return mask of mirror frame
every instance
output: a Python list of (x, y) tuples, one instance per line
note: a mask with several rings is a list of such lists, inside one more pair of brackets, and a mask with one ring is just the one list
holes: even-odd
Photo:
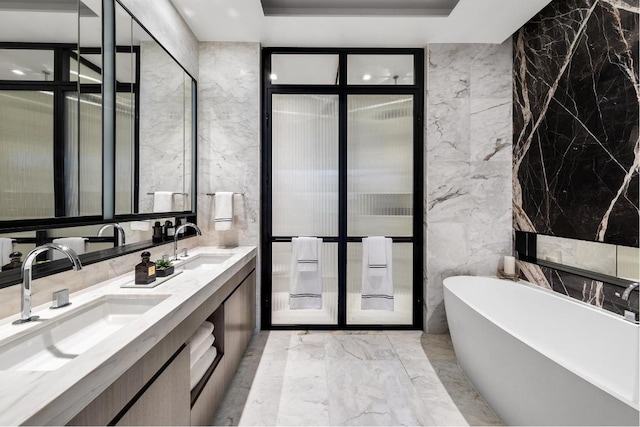
[[(130, 221), (159, 219), (168, 217), (183, 218), (190, 222), (197, 223), (197, 184), (198, 180), (197, 159), (198, 126), (197, 101), (197, 81), (185, 68), (131, 12), (128, 8), (121, 4), (119, 0), (111, 0), (107, 8), (103, 2), (102, 29), (102, 42), (103, 78), (101, 83), (103, 118), (103, 166), (102, 176), (103, 184), (103, 206), (101, 215), (10, 220), (0, 220), (0, 234), (25, 231), (34, 231), (38, 233), (44, 230), (79, 226), (105, 224)], [(122, 7), (131, 17), (180, 67), (191, 80), (192, 125), (191, 130), (192, 145), (190, 210), (155, 213), (147, 213), (115, 214), (115, 181), (111, 180), (113, 185), (109, 187), (108, 181), (115, 173), (115, 121), (106, 117), (110, 101), (115, 103), (116, 84), (115, 73), (115, 56), (117, 49), (115, 42), (115, 5)], [(87, 253), (80, 256), (83, 265), (88, 265), (167, 243), (153, 243), (149, 240)], [(35, 279), (71, 269), (69, 263), (63, 260), (49, 262), (34, 272)], [(5, 272), (0, 277), (0, 289), (21, 282), (20, 269), (16, 272)], [(105, 212), (105, 204), (109, 201), (105, 196), (104, 188), (111, 188), (108, 195), (112, 203), (112, 212)], [(187, 229), (182, 239), (196, 236), (195, 230)], [(16, 43), (0, 43), (0, 47)], [(107, 154), (107, 149), (111, 149), (111, 156)], [(134, 186), (133, 191), (137, 193), (138, 187)], [(134, 179), (137, 183), (139, 178), (135, 175)], [(136, 158), (136, 165), (140, 159)]]

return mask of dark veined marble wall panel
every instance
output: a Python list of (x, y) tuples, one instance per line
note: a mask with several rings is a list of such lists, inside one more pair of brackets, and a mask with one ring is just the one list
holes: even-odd
[[(623, 293), (625, 289), (610, 283), (595, 280), (550, 268), (520, 261), (519, 264), (522, 272), (526, 272), (533, 268), (543, 275), (546, 282), (544, 287), (551, 288), (552, 290), (592, 305), (623, 316), (626, 309), (637, 314), (636, 317), (640, 311), (640, 298), (637, 290), (631, 293), (628, 301), (623, 300), (619, 295)], [(538, 280), (535, 284), (540, 284)]]
[(565, 237), (638, 247), (639, 234), (639, 115), (638, 54), (639, 42), (638, 25), (639, 9), (638, 0), (555, 0), (514, 35), (514, 146), (513, 164), (514, 196), (513, 217), (515, 229)]

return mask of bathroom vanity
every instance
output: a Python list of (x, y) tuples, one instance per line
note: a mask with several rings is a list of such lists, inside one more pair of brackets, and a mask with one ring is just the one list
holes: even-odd
[[(189, 257), (176, 263), (176, 271), (182, 271), (157, 287), (141, 289), (128, 287), (134, 279), (131, 273), (71, 294), (72, 306), (50, 311), (49, 304), (34, 308), (33, 312), (41, 317), (42, 321), (23, 325), (10, 325), (15, 316), (0, 321), (0, 381), (3, 385), (0, 395), (0, 425), (202, 425), (210, 422), (248, 344), (255, 326), (255, 247), (226, 249), (202, 247), (193, 251)], [(190, 390), (190, 355), (188, 339), (206, 319), (213, 323), (217, 357), (200, 382)], [(22, 357), (7, 358), (4, 349), (23, 351)], [(51, 341), (36, 354), (38, 340)], [(74, 347), (66, 345), (75, 338), (85, 344)], [(79, 340), (82, 329), (91, 330), (91, 335)], [(28, 360), (38, 355), (40, 363), (29, 365)], [(80, 348), (76, 355), (69, 348)], [(60, 345), (56, 346), (56, 337), (60, 337)]]

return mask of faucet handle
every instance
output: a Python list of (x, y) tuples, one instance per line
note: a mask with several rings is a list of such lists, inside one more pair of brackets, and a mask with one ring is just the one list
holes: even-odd
[(186, 257), (190, 256), (188, 254), (188, 250), (186, 247), (182, 249), (182, 253), (181, 255), (182, 257)]
[(56, 309), (64, 307), (70, 305), (71, 303), (69, 300), (69, 289), (63, 289), (53, 293), (53, 303), (50, 309)]

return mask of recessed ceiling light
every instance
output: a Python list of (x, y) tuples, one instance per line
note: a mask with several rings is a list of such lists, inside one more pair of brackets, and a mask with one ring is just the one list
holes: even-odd
[(90, 76), (86, 76), (86, 75), (80, 73), (80, 75), (77, 71), (71, 70), (70, 69), (70, 73), (78, 76), (81, 78), (85, 79), (98, 83), (102, 83), (101, 80), (95, 78)]
[(18, 69), (13, 69), (12, 71), (14, 74), (22, 76), (26, 74), (22, 71)]
[(368, 81), (373, 77), (369, 74), (364, 74), (362, 78), (363, 81)]
[(271, 73), (269, 77), (270, 79), (270, 80), (274, 81), (278, 79), (277, 75), (275, 73)]
[(239, 13), (236, 9), (232, 8), (229, 8), (228, 11), (228, 15), (232, 18), (236, 19), (238, 18), (240, 14)]

